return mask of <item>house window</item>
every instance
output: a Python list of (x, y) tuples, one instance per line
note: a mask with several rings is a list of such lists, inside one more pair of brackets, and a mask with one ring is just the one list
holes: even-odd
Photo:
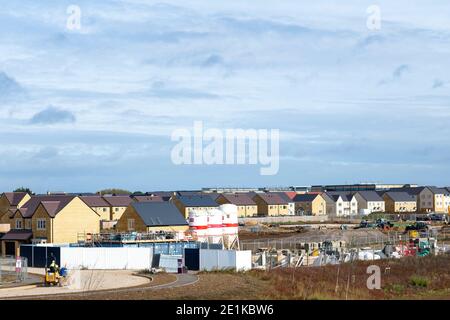
[(37, 219), (37, 230), (46, 230), (46, 220), (44, 219)]
[(22, 229), (23, 225), (22, 224), (22, 220), (20, 219), (16, 219), (15, 228), (16, 229)]
[(103, 208), (103, 212), (106, 212), (107, 210), (107, 208)]
[(133, 219), (128, 219), (128, 230), (130, 231), (134, 231), (135, 229), (135, 220)]

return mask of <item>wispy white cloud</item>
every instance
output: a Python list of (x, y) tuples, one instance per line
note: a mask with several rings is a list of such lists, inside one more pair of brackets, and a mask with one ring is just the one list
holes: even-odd
[[(296, 180), (305, 178), (304, 183), (316, 183), (313, 176), (305, 177), (305, 170), (314, 164), (289, 162), (301, 158), (314, 159), (339, 170), (339, 174), (327, 171), (330, 179), (342, 180), (346, 176), (380, 175), (406, 178), (406, 171), (398, 174), (398, 164), (427, 162), (439, 169), (430, 168), (427, 177), (435, 184), (442, 182), (442, 161), (450, 156), (442, 137), (448, 136), (448, 121), (450, 114), (448, 76), (450, 47), (448, 25), (449, 2), (437, 0), (411, 5), (410, 1), (378, 1), (382, 11), (382, 29), (375, 32), (366, 29), (366, 9), (371, 1), (328, 2), (282, 1), (269, 0), (259, 6), (247, 1), (153, 1), (128, 0), (108, 1), (76, 0), (82, 11), (80, 32), (66, 30), (67, 7), (73, 1), (43, 1), (39, 3), (30, 0), (4, 3), (0, 16), (2, 40), (0, 47), (0, 119), (3, 142), (14, 140), (19, 147), (35, 140), (28, 162), (35, 157), (49, 164), (59, 163), (61, 174), (75, 171), (79, 158), (69, 150), (68, 144), (87, 151), (96, 161), (105, 156), (114, 159), (100, 180), (110, 184), (120, 173), (130, 175), (129, 165), (158, 158), (160, 177), (152, 170), (134, 178), (141, 182), (152, 181), (163, 186), (168, 177), (174, 177), (167, 185), (178, 183), (176, 177), (192, 177), (190, 168), (172, 168), (169, 158), (171, 130), (181, 126), (189, 128), (194, 120), (203, 120), (208, 127), (279, 128), (284, 136), (282, 148), (287, 167), (281, 167), (280, 175), (267, 180), (257, 177), (257, 170), (245, 174), (245, 169), (231, 168), (226, 178), (219, 167), (195, 172), (198, 185), (234, 183), (241, 176), (257, 183), (297, 184)], [(365, 170), (362, 163), (385, 163), (386, 173), (379, 167)], [(79, 178), (70, 187), (80, 189), (92, 182)], [(83, 167), (83, 172), (99, 169), (93, 160)], [(354, 171), (337, 163), (360, 163)], [(49, 173), (43, 166), (34, 170), (44, 175)], [(14, 161), (6, 156), (3, 161), (6, 166)], [(430, 145), (429, 149), (420, 149), (417, 143)], [(120, 156), (120, 149), (135, 157)], [(61, 133), (57, 138), (53, 137), (55, 126)], [(58, 109), (43, 109), (44, 106), (58, 106)], [(433, 131), (429, 128), (427, 120), (433, 122)], [(138, 148), (151, 141), (151, 147)], [(25, 181), (17, 174), (14, 181)], [(396, 154), (387, 160), (385, 154)], [(217, 178), (210, 183), (211, 173)], [(102, 148), (111, 144), (116, 147)]]

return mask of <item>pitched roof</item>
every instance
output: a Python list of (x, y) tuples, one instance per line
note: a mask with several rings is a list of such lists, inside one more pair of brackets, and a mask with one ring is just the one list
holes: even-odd
[(151, 196), (141, 195), (139, 196), (133, 196), (133, 199), (138, 202), (162, 202), (164, 201), (162, 197), (160, 196)]
[(193, 190), (195, 191), (178, 191), (176, 192), (178, 196), (187, 196), (202, 195), (202, 192), (201, 191), (197, 191)]
[(204, 193), (204, 195), (206, 195), (210, 197), (211, 197), (215, 202), (220, 195), (221, 197), (221, 193)]
[(293, 191), (286, 191), (282, 193), (286, 194), (291, 200), (297, 195), (297, 192)]
[(109, 203), (104, 200), (102, 196), (98, 195), (94, 195), (92, 196), (81, 196), (80, 199), (84, 202), (90, 207), (109, 207), (110, 205)]
[(133, 202), (132, 205), (136, 212), (142, 219), (144, 221), (145, 225), (150, 227), (155, 226), (177, 226), (188, 225), (187, 221), (183, 217), (178, 209), (173, 203), (169, 202)]
[(131, 202), (133, 202), (132, 198), (129, 196), (103, 196), (103, 199), (112, 206), (115, 207), (128, 207)]
[(177, 196), (177, 198), (184, 206), (189, 207), (217, 207), (218, 205), (211, 197), (204, 195), (190, 195), (188, 196)]
[(377, 192), (373, 191), (358, 191), (357, 194), (359, 194), (361, 197), (367, 201), (383, 201), (383, 200), (379, 194)]
[(24, 218), (30, 218), (34, 213), (40, 204), (42, 203), (44, 207), (47, 211), (52, 218), (76, 197), (74, 196), (51, 195), (49, 196), (33, 196), (19, 209), (18, 209)]
[(342, 192), (336, 191), (334, 192), (326, 192), (327, 195), (331, 197), (334, 201), (336, 201), (341, 197), (343, 201), (347, 202), (351, 201), (351, 200), (353, 196), (352, 194), (347, 192)]
[(59, 208), (60, 204), (60, 201), (42, 201), (41, 204), (45, 209), (49, 215), (51, 217), (55, 217), (56, 215), (62, 208), (61, 209)]
[(232, 204), (237, 205), (256, 205), (256, 203), (251, 199), (249, 195), (240, 193), (242, 194), (222, 194), (223, 197)]
[(428, 187), (428, 189), (430, 189), (433, 193), (434, 194), (449, 194), (448, 190), (445, 188), (440, 188), (432, 186)]
[(316, 199), (319, 195), (319, 193), (308, 193), (304, 194), (299, 194), (294, 197), (294, 202), (310, 202)]
[(4, 193), (7, 199), (11, 206), (17, 206), (23, 199), (27, 194), (26, 192), (8, 192)]
[(149, 192), (150, 194), (163, 197), (163, 198), (168, 197), (170, 198), (171, 197), (174, 195), (174, 192), (168, 191), (157, 191), (155, 192)]
[(296, 193), (294, 191), (295, 195), (293, 196), (289, 196), (286, 192), (270, 192), (270, 194), (275, 194), (279, 196), (284, 200), (287, 202), (294, 202), (292, 198), (295, 197)]
[(287, 204), (288, 202), (277, 194), (269, 193), (258, 193), (252, 198), (254, 199), (257, 197), (261, 198), (266, 204), (271, 205)]
[(394, 202), (416, 202), (416, 197), (413, 195), (406, 192), (399, 192), (389, 191), (391, 192), (387, 192), (384, 194), (391, 198)]
[(31, 239), (32, 235), (32, 232), (27, 230), (21, 230), (13, 229), (6, 233), (0, 240), (14, 240), (25, 241)]
[(418, 195), (427, 187), (408, 187), (404, 188), (399, 188), (388, 190), (391, 192), (405, 192), (411, 195)]

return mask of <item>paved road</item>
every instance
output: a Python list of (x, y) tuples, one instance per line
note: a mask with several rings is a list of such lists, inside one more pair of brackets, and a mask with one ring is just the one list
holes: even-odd
[[(76, 293), (93, 292), (100, 290), (109, 290), (134, 287), (151, 283), (148, 278), (137, 276), (135, 276), (133, 271), (129, 270), (80, 270), (69, 274), (70, 281), (66, 286), (60, 287), (56, 286), (52, 287), (43, 287), (41, 283), (39, 285), (0, 289), (0, 299), (37, 296), (60, 295)], [(38, 269), (35, 273), (41, 273)]]
[[(172, 282), (154, 286), (146, 286), (123, 288), (125, 287), (107, 290), (98, 289), (89, 291), (62, 291), (66, 288), (44, 288), (40, 287), (36, 288), (27, 288), (22, 290), (18, 288), (14, 290), (10, 290), (9, 292), (4, 291), (2, 295), (0, 291), (0, 299), (26, 299), (33, 298), (37, 296), (51, 296), (56, 294), (60, 296), (70, 296), (82, 294), (83, 296), (95, 294), (126, 292), (167, 289), (181, 287), (194, 284), (200, 279), (196, 274), (176, 274), (176, 279)], [(49, 289), (59, 290), (58, 294)], [(141, 277), (131, 276), (135, 278), (141, 278), (141, 282), (144, 279)], [(143, 281), (148, 283), (148, 279)]]
[(180, 287), (194, 284), (195, 283), (199, 280), (199, 276), (192, 274), (178, 274), (176, 275), (177, 279), (173, 282), (169, 283), (151, 287), (144, 289), (150, 289), (154, 290), (172, 288)]

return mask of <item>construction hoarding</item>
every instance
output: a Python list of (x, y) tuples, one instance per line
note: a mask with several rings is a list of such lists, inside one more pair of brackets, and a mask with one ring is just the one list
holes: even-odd
[(62, 247), (60, 255), (61, 266), (64, 266), (69, 269), (92, 269), (111, 270), (124, 269), (135, 270), (150, 269), (152, 265), (153, 255), (153, 248), (133, 248), (129, 247), (107, 248), (69, 247)]
[(199, 265), (200, 269), (205, 271), (220, 270), (224, 270), (229, 269), (237, 271), (246, 271), (252, 269), (251, 256), (252, 258), (250, 249), (245, 251), (227, 250), (220, 250), (204, 249), (200, 249), (199, 259), (200, 261)]

